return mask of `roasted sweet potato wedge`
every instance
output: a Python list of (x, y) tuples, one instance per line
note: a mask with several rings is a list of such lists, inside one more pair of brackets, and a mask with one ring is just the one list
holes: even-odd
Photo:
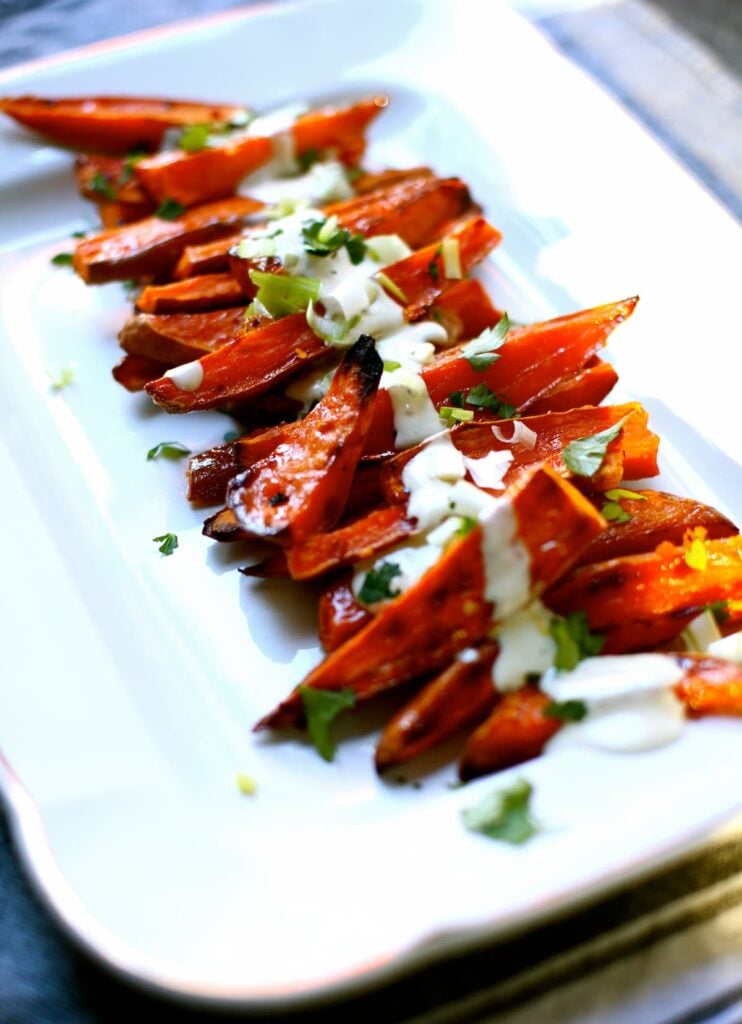
[(584, 369), (570, 377), (560, 380), (533, 403), (529, 404), (528, 416), (540, 415), (548, 412), (560, 412), (587, 405), (599, 405), (607, 396), (618, 381), (618, 375), (612, 365), (602, 361), (596, 357), (587, 364)]
[(327, 586), (320, 598), (318, 609), (318, 626), (320, 643), (325, 651), (329, 653), (339, 648), (372, 619), (371, 613), (356, 601), (351, 585), (350, 577), (342, 577)]
[(302, 542), (313, 533), (333, 526), (342, 514), (370, 421), (371, 403), (383, 371), (382, 361), (376, 352), (373, 339), (364, 335), (347, 352), (326, 395), (294, 430), (289, 443), (280, 445), (273, 453), (231, 481), (227, 491), (227, 505), (234, 513), (239, 524), (248, 535), (265, 538), (286, 545)]
[(229, 251), (239, 243), (243, 236), (243, 231), (237, 231), (210, 242), (194, 245), (187, 245), (183, 251), (172, 273), (174, 279), (183, 279), (203, 274), (209, 274), (229, 271), (230, 264)]
[[(273, 138), (256, 135), (242, 134), (225, 140), (224, 144), (189, 153), (179, 150), (159, 154), (141, 161), (136, 165), (136, 175), (146, 192), (159, 202), (169, 198), (188, 206), (232, 195), (246, 176), (268, 162), (274, 154)], [(287, 131), (292, 135), (294, 152), (298, 157), (311, 150), (335, 150), (339, 158), (352, 165), (360, 159), (364, 148), (364, 133), (372, 120), (386, 104), (385, 98), (375, 98), (342, 108), (326, 107), (300, 116)]]
[(144, 288), (136, 301), (136, 306), (139, 311), (154, 314), (204, 311), (214, 309), (221, 309), (245, 304), (247, 299), (240, 285), (232, 275), (228, 274), (209, 274), (161, 285), (151, 285)]
[(372, 510), (365, 516), (330, 532), (316, 533), (301, 544), (296, 545), (287, 552), (287, 560), (290, 573), (293, 578), (299, 580), (311, 579), (346, 567), (380, 553), (416, 531), (413, 522), (406, 517), (404, 508), (391, 506)]
[(729, 599), (739, 599), (742, 594), (742, 537), (733, 536), (705, 541), (706, 568), (693, 568), (686, 559), (690, 555), (685, 547), (664, 543), (651, 553), (614, 558), (578, 568), (545, 595), (545, 604), (561, 614), (585, 609), (591, 630), (605, 636), (605, 653), (621, 653), (655, 648), (677, 636), (693, 618), (712, 602)]
[[(332, 690), (351, 688), (359, 702), (381, 691), (443, 668), (457, 652), (482, 640), (497, 611), (485, 596), (485, 572), (482, 529), (477, 525), (467, 536), (451, 544), (437, 563), (414, 585), (382, 608), (379, 614), (341, 648), (333, 653), (306, 678), (303, 685)], [(530, 556), (530, 583), (533, 597), (561, 575), (602, 527), (605, 523), (578, 491), (545, 466), (536, 470), (502, 501), (512, 505), (519, 537)], [(283, 728), (300, 723), (302, 717), (300, 696), (296, 691), (258, 724), (257, 728)]]
[[(516, 765), (538, 756), (548, 740), (562, 728), (563, 722), (544, 713), (552, 699), (533, 686), (527, 686), (522, 689), (505, 695), (488, 718), (469, 738), (460, 765), (460, 778), (467, 780)], [(674, 689), (690, 715), (696, 717), (708, 714), (742, 715), (742, 666), (703, 654), (671, 654), (684, 670), (686, 675)]]
[(476, 726), (490, 713), (499, 698), (492, 677), (492, 666), (497, 650), (496, 644), (487, 643), (472, 651), (472, 657), (465, 660), (455, 660), (439, 675), (420, 690), (387, 724), (376, 747), (375, 760), (377, 771), (382, 772), (412, 760), (460, 731)]
[(215, 122), (231, 122), (235, 117), (243, 118), (246, 112), (244, 107), (229, 104), (213, 104), (169, 99), (119, 96), (46, 98), (34, 96), (0, 98), (0, 109), (18, 122), (58, 144), (89, 151), (123, 154), (139, 148), (154, 149), (159, 145), (168, 127)]
[(238, 307), (229, 309), (190, 314), (138, 314), (129, 319), (119, 334), (120, 344), (127, 353), (142, 356), (162, 363), (169, 367), (189, 362), (238, 340), (247, 334), (250, 325), (245, 323), (244, 311)]
[[(597, 354), (615, 328), (632, 314), (638, 300), (634, 298), (529, 326), (512, 328), (498, 353), (499, 357), (483, 372), (474, 371), (459, 345), (443, 353), (423, 370), (422, 375), (433, 403), (438, 408), (451, 403), (451, 396), (458, 392), (466, 394), (473, 388), (483, 384), (501, 400), (523, 412), (543, 394), (560, 382), (575, 375)], [(394, 451), (394, 431), (391, 403), (386, 392), (379, 392), (367, 446), (367, 455)]]
[(143, 390), (145, 384), (161, 376), (168, 368), (169, 364), (150, 359), (145, 356), (127, 354), (118, 365), (113, 368), (112, 373), (114, 379), (129, 391), (136, 392)]
[(242, 197), (235, 197), (220, 202), (207, 204), (186, 212), (171, 220), (153, 216), (85, 238), (78, 244), (74, 256), (74, 268), (87, 284), (100, 284), (116, 280), (161, 278), (169, 274), (186, 245), (233, 233), (236, 227), (246, 222), (263, 204), (256, 200)]

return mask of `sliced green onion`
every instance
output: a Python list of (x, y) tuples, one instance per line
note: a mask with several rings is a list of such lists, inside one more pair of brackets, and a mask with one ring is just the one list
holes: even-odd
[(407, 304), (407, 297), (397, 284), (388, 277), (383, 271), (378, 271), (375, 276), (376, 280), (388, 291), (404, 304)]
[(318, 297), (321, 283), (319, 279), (281, 274), (275, 274), (250, 269), (249, 274), (251, 280), (258, 288), (255, 298), (268, 312), (275, 319), (306, 310), (310, 302), (315, 301)]
[(372, 259), (384, 266), (388, 266), (411, 255), (411, 249), (398, 234), (380, 235), (371, 237), (366, 240), (367, 250)]
[(474, 414), (473, 410), (468, 410), (450, 406), (442, 406), (439, 411), (439, 415), (442, 420), (449, 421), (468, 422), (474, 420)]
[(441, 248), (444, 274), (447, 279), (463, 279), (463, 274), (460, 256), (460, 246), (458, 238), (448, 238), (443, 240)]

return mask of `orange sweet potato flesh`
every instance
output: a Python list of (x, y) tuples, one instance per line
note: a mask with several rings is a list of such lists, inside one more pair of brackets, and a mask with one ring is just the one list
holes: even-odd
[(403, 508), (391, 506), (372, 510), (362, 518), (329, 532), (315, 534), (302, 544), (292, 547), (287, 556), (289, 572), (294, 579), (303, 580), (314, 578), (372, 557), (395, 545), (415, 531), (414, 523), (406, 517)]
[(174, 279), (183, 279), (202, 274), (207, 274), (228, 271), (230, 264), (229, 251), (240, 242), (243, 236), (243, 231), (237, 231), (211, 242), (203, 243), (199, 245), (189, 245), (185, 247), (172, 273)]
[(323, 207), (323, 211), (327, 217), (335, 216), (345, 229), (370, 237), (374, 235), (398, 235), (414, 250), (438, 239), (442, 227), (453, 217), (457, 217), (470, 208), (471, 200), (467, 186), (458, 178), (437, 178), (426, 176), (406, 179), (385, 188)]
[(688, 623), (710, 603), (721, 600), (734, 600), (742, 597), (742, 537), (733, 536), (705, 541), (708, 562), (706, 570), (693, 569), (685, 562), (685, 548), (663, 543), (652, 553), (613, 558), (578, 568), (546, 594), (544, 599), (550, 608), (562, 614), (585, 609), (591, 630), (605, 636), (605, 653), (620, 653), (654, 648), (676, 637)]
[[(563, 725), (562, 721), (543, 714), (551, 699), (535, 687), (527, 686), (513, 693), (506, 694), (489, 717), (468, 739), (460, 765), (460, 776), (464, 781), (519, 764), (538, 756), (547, 742)], [(742, 667), (731, 662), (706, 655), (681, 653), (671, 655), (685, 672), (684, 678), (674, 688), (690, 716), (742, 714)]]
[(113, 368), (112, 372), (113, 378), (130, 392), (137, 392), (143, 390), (145, 384), (161, 376), (168, 368), (168, 364), (153, 360), (145, 356), (127, 354), (118, 365)]
[[(424, 317), (433, 303), (446, 289), (460, 279), (446, 278), (437, 243), (431, 243), (407, 257), (385, 268), (384, 273), (405, 296), (407, 319), (414, 321)], [(501, 234), (481, 216), (466, 222), (450, 237), (458, 241), (462, 274), (466, 275), (484, 259), (501, 240)], [(431, 267), (436, 267), (432, 274)]]
[(245, 304), (247, 299), (240, 285), (231, 274), (210, 274), (162, 285), (151, 285), (144, 288), (136, 301), (136, 306), (139, 311), (153, 314), (203, 311)]
[(685, 670), (685, 676), (676, 687), (676, 693), (683, 702), (689, 715), (693, 717), (699, 717), (707, 715), (742, 715), (742, 666), (729, 661), (702, 654), (681, 653), (674, 656)]
[(546, 716), (543, 712), (552, 700), (534, 686), (528, 685), (518, 690), (505, 694), (492, 713), (472, 734), (467, 741), (459, 766), (460, 778), (465, 781), (519, 764), (538, 756), (549, 739), (563, 726), (559, 719)]
[(549, 412), (557, 412), (588, 405), (599, 405), (606, 397), (618, 381), (618, 375), (612, 365), (594, 357), (581, 371), (566, 379), (559, 381), (528, 407), (528, 415), (538, 415)]
[(0, 109), (18, 122), (58, 144), (88, 151), (122, 154), (141, 148), (154, 149), (159, 145), (168, 127), (211, 122), (227, 122), (246, 111), (244, 107), (169, 99), (119, 96), (47, 98), (32, 96), (0, 98)]
[[(136, 165), (135, 173), (145, 191), (160, 202), (169, 197), (187, 206), (231, 195), (235, 192), (243, 178), (269, 161), (275, 152), (271, 137), (242, 136), (226, 141), (221, 145), (189, 153), (178, 150), (159, 154), (141, 161)], [(298, 118), (290, 128), (295, 152), (299, 156), (311, 150), (337, 149), (340, 159), (350, 164), (355, 164), (363, 153), (365, 130), (386, 103), (381, 99), (371, 99), (343, 108), (328, 107), (310, 112)]]
[(377, 745), (375, 755), (376, 770), (382, 772), (414, 759), (462, 730), (471, 728), (486, 718), (496, 704), (498, 696), (492, 677), (492, 666), (497, 650), (496, 644), (487, 643), (477, 649), (477, 658), (472, 661), (454, 661), (439, 675), (420, 690), (386, 725)]
[[(480, 642), (489, 628), (494, 609), (484, 594), (485, 577), (481, 529), (478, 525), (465, 537), (451, 544), (437, 563), (427, 571), (415, 585), (382, 608), (367, 625), (305, 678), (304, 685), (328, 690), (353, 689), (357, 701), (364, 701), (381, 691), (443, 668), (459, 650)], [(565, 572), (583, 548), (603, 527), (604, 521), (578, 491), (547, 467), (540, 467), (509, 494), (515, 515), (518, 535), (530, 555), (531, 590), (534, 596)], [(257, 728), (282, 728), (300, 723), (302, 717), (300, 696), (297, 690), (258, 724)]]
[(502, 317), (502, 312), (495, 307), (480, 281), (473, 279), (466, 279), (450, 284), (435, 301), (429, 314), (446, 329), (450, 343), (455, 343), (462, 339), (476, 337), (486, 329), (495, 326)]
[(371, 613), (356, 601), (351, 586), (351, 580), (349, 576), (333, 581), (320, 596), (318, 608), (318, 622), (319, 640), (325, 652), (329, 653), (339, 648), (372, 619)]
[(258, 201), (240, 196), (218, 202), (207, 204), (186, 212), (173, 220), (167, 220), (154, 216), (145, 218), (134, 223), (111, 229), (81, 240), (76, 249), (73, 262), (75, 271), (89, 284), (100, 284), (115, 280), (160, 278), (168, 276), (186, 245), (231, 233), (264, 205)]
[(373, 339), (364, 335), (348, 350), (325, 396), (294, 430), (289, 443), (280, 445), (272, 454), (232, 480), (227, 491), (227, 506), (235, 513), (238, 523), (247, 534), (288, 545), (302, 542), (313, 533), (333, 526), (343, 512), (370, 420), (371, 403), (383, 371), (383, 363), (376, 352)]
[[(433, 242), (408, 257), (385, 268), (384, 273), (405, 296), (408, 320), (414, 321), (423, 317), (439, 295), (460, 278), (446, 278), (439, 242)], [(464, 277), (493, 250), (502, 238), (500, 232), (480, 216), (465, 221), (449, 238), (458, 242), (461, 270)]]
[(249, 325), (245, 324), (244, 311), (238, 308), (191, 314), (138, 314), (129, 319), (119, 334), (120, 344), (126, 352), (158, 361), (170, 367), (193, 360), (237, 340), (246, 335)]
[[(632, 518), (626, 522), (609, 522), (604, 532), (592, 542), (579, 559), (578, 566), (607, 559), (653, 551), (661, 542), (680, 544), (687, 529), (698, 526), (703, 527), (710, 538), (729, 536), (739, 533), (736, 526), (716, 509), (693, 500), (658, 491), (642, 490), (636, 492), (641, 498), (620, 498), (620, 504)], [(596, 495), (594, 500), (598, 509), (602, 507), (606, 497)]]
[[(632, 314), (638, 300), (633, 298), (627, 300), (580, 312), (529, 326), (511, 329), (497, 359), (483, 372), (474, 371), (458, 346), (443, 353), (423, 370), (422, 375), (434, 405), (438, 408), (449, 403), (449, 396), (456, 391), (466, 391), (483, 382), (502, 400), (523, 412), (542, 395), (561, 381), (574, 376), (599, 352), (614, 329)], [(367, 446), (367, 455), (394, 451), (394, 431), (391, 403), (386, 392), (379, 392)]]
[(308, 327), (304, 313), (296, 313), (260, 327), (202, 357), (199, 361), (203, 371), (203, 381), (195, 391), (181, 390), (168, 376), (147, 384), (146, 391), (155, 401), (169, 412), (185, 412), (197, 409), (209, 408), (229, 402), (245, 400), (269, 390), (276, 384), (326, 354), (326, 346)]
[(133, 164), (128, 163), (126, 159), (113, 156), (82, 154), (75, 160), (75, 178), (81, 195), (87, 200), (98, 203), (104, 198), (108, 205), (114, 205), (117, 210), (118, 223), (127, 223), (152, 214), (156, 204), (144, 193), (133, 175)]

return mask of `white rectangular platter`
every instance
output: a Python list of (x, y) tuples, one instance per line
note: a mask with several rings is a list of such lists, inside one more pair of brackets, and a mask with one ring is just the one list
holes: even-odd
[[(171, 418), (118, 387), (109, 376), (128, 303), (119, 285), (89, 289), (49, 257), (71, 247), (70, 232), (90, 223), (90, 213), (74, 192), (70, 155), (42, 144), (8, 123), (0, 125), (0, 505), (3, 582), (0, 702), (0, 780), (28, 868), (56, 915), (89, 950), (132, 979), (182, 997), (259, 1008), (304, 1003), (378, 983), (429, 958), (526, 925), (649, 868), (696, 840), (739, 807), (742, 788), (742, 723), (720, 719), (692, 723), (679, 742), (653, 753), (630, 757), (580, 750), (545, 757), (514, 772), (532, 781), (543, 832), (524, 848), (510, 848), (464, 831), (459, 813), (494, 785), (492, 779), (452, 791), (453, 767), (442, 764), (417, 788), (384, 783), (372, 771), (375, 712), (346, 727), (335, 763), (328, 766), (304, 742), (256, 739), (249, 728), (318, 661), (313, 605), (283, 581), (252, 583), (233, 571), (250, 553), (215, 547), (200, 536), (201, 516), (185, 503), (182, 464), (146, 461), (146, 451), (161, 440), (179, 440), (195, 451), (219, 442), (232, 422), (218, 414)], [(538, 319), (638, 293), (643, 299), (633, 321), (618, 331), (610, 353), (629, 396), (643, 401), (662, 440), (663, 486), (706, 500), (740, 520), (742, 488), (734, 457), (739, 447), (739, 235), (733, 220), (614, 103), (505, 6), (487, 0), (323, 0), (241, 13), (108, 44), (2, 73), (1, 92), (68, 95), (131, 93), (245, 101), (258, 107), (386, 92), (392, 101), (372, 132), (371, 156), (381, 165), (431, 164), (438, 172), (462, 175), (506, 239), (484, 270), (496, 300), (517, 318)], [(161, 558), (151, 538), (171, 530), (181, 539), (174, 557)], [(47, 375), (74, 366), (74, 384), (54, 394)], [(254, 798), (236, 792), (237, 771), (258, 781)]]

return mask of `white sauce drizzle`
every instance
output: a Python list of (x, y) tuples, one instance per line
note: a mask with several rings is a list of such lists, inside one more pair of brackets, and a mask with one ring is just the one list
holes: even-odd
[(175, 367), (165, 372), (164, 376), (172, 380), (173, 383), (179, 390), (191, 392), (197, 390), (200, 386), (203, 380), (204, 374), (201, 363), (196, 360)]
[(494, 490), (501, 490), (505, 489), (504, 478), (513, 460), (512, 452), (507, 451), (490, 451), (484, 458), (475, 459), (464, 456), (464, 462), (474, 481), (478, 486)]
[(525, 605), (529, 600), (531, 584), (529, 553), (517, 534), (517, 522), (512, 502), (505, 498), (494, 499), (491, 508), (481, 514), (479, 520), (482, 530), (482, 548), (485, 571), (484, 597), (494, 605), (494, 618), (501, 621)]
[(714, 656), (742, 665), (742, 632), (736, 632), (713, 642), (708, 645), (708, 653)]
[(556, 653), (556, 644), (550, 633), (550, 626), (553, 616), (538, 599), (506, 618), (497, 628), (496, 634), (499, 650), (492, 669), (493, 681), (499, 692), (513, 691), (525, 685), (528, 675), (541, 675), (553, 666)]
[(386, 386), (392, 405), (395, 430), (395, 445), (399, 450), (416, 445), (438, 431), (441, 425), (439, 415), (429, 396), (424, 380), (421, 376), (399, 368), (388, 375)]
[(672, 689), (683, 677), (683, 671), (674, 658), (660, 654), (634, 654), (584, 659), (572, 672), (558, 673), (552, 670), (543, 677), (540, 687), (555, 701), (579, 700), (587, 705), (588, 714), (580, 723), (567, 723), (549, 743), (549, 749), (559, 749), (575, 745), (586, 745), (617, 752), (636, 752), (654, 749), (673, 741), (682, 733), (685, 721), (684, 708)]

